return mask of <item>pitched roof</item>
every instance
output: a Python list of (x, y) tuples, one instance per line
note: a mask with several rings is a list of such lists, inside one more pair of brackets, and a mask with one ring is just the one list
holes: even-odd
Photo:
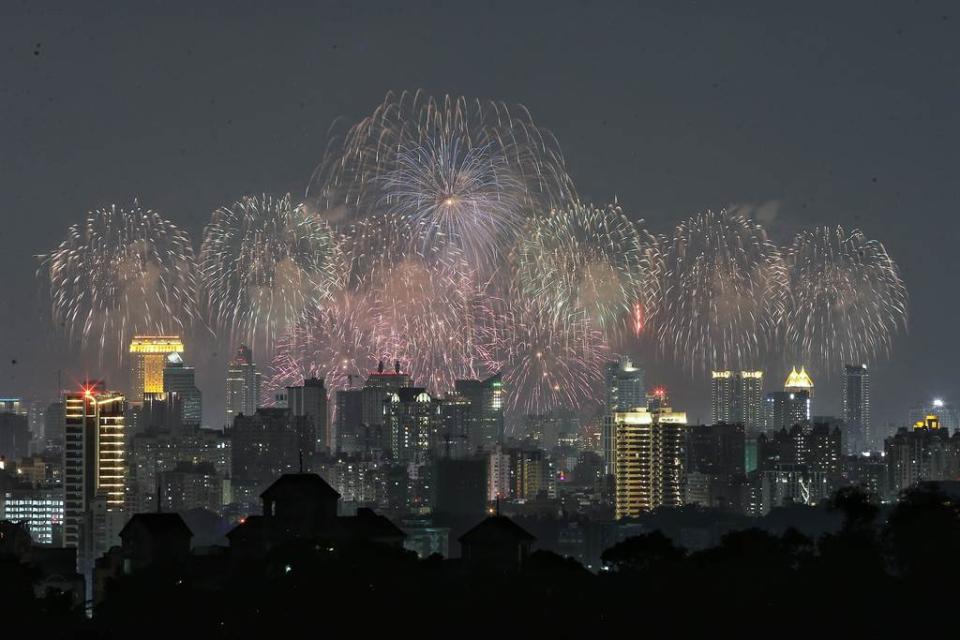
[(269, 498), (280, 492), (286, 492), (290, 491), (299, 492), (313, 492), (340, 499), (340, 494), (334, 489), (319, 475), (310, 473), (298, 473), (296, 474), (284, 474), (277, 480), (261, 493), (261, 498)]
[(458, 541), (470, 545), (492, 545), (508, 543), (532, 542), (536, 540), (534, 536), (515, 523), (509, 517), (497, 515), (487, 518), (461, 536)]
[(133, 527), (143, 527), (150, 533), (154, 535), (165, 535), (178, 534), (193, 537), (192, 532), (178, 513), (140, 513), (132, 516), (119, 534), (122, 539)]
[(351, 535), (357, 538), (375, 539), (380, 538), (406, 538), (406, 534), (387, 518), (368, 508), (359, 508), (355, 516), (337, 518), (337, 524)]

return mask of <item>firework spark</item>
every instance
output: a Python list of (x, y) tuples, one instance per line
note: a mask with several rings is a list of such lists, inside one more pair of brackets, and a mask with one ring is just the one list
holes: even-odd
[(196, 317), (197, 288), (194, 255), (189, 238), (184, 232), (152, 210), (144, 209), (136, 202), (128, 210), (115, 205), (89, 213), (85, 223), (69, 227), (67, 237), (56, 250), (42, 256), (38, 275), (49, 288), (53, 318), (58, 325), (63, 327), (71, 340), (78, 340), (83, 346), (96, 345), (101, 356), (109, 348), (116, 348), (121, 359), (127, 342), (135, 334), (179, 332)]
[(231, 206), (217, 210), (206, 228), (200, 254), (200, 270), (209, 314), (214, 325), (228, 332), (232, 340), (241, 339), (251, 344), (264, 345), (269, 353), (274, 339), (301, 319), (305, 312), (321, 306), (341, 286), (344, 268), (338, 235), (328, 224), (291, 202), (289, 195), (277, 198), (265, 195), (261, 197), (245, 197)]
[(755, 367), (776, 335), (785, 310), (787, 291), (786, 269), (779, 251), (760, 226), (738, 215), (707, 211), (680, 224), (667, 251), (663, 299), (658, 326), (662, 347), (691, 370), (712, 368)]
[(828, 372), (846, 363), (867, 362), (890, 351), (893, 337), (900, 328), (905, 328), (907, 320), (907, 294), (896, 265), (880, 242), (868, 239), (858, 230), (848, 232), (839, 226), (834, 228), (822, 227), (799, 234), (786, 254), (789, 271), (791, 297), (785, 322), (787, 349), (791, 354)]

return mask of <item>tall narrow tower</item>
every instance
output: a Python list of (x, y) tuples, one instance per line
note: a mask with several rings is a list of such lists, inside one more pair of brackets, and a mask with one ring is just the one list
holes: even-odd
[(852, 440), (860, 445), (860, 450), (869, 450), (879, 445), (872, 430), (870, 414), (869, 372), (866, 364), (846, 364), (842, 385), (843, 418)]

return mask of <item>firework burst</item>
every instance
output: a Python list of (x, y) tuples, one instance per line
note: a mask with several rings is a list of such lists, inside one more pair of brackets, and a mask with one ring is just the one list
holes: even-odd
[(488, 370), (502, 372), (505, 387), (508, 389), (506, 411), (513, 416), (548, 414), (560, 409), (585, 409), (594, 404), (602, 384), (602, 366), (612, 356), (601, 331), (594, 328), (585, 320), (555, 323), (533, 306), (521, 303), (509, 304), (508, 309), (499, 317), (496, 329), (489, 334), (492, 338)]
[(665, 281), (658, 326), (662, 347), (691, 370), (712, 368), (755, 367), (777, 334), (785, 309), (787, 290), (786, 269), (779, 251), (760, 226), (738, 215), (708, 211), (679, 224), (666, 254)]
[(156, 213), (135, 203), (130, 209), (119, 208), (115, 205), (89, 213), (85, 223), (69, 227), (67, 237), (56, 250), (42, 256), (38, 275), (49, 288), (53, 319), (63, 327), (71, 340), (78, 340), (83, 346), (96, 345), (101, 356), (108, 348), (116, 348), (121, 358), (127, 342), (135, 334), (161, 334), (180, 331), (196, 317), (197, 288), (194, 255), (188, 235)]
[(230, 334), (232, 340), (241, 339), (252, 344), (264, 345), (269, 353), (274, 338), (295, 324), (305, 312), (321, 306), (342, 284), (344, 267), (338, 237), (328, 224), (291, 202), (289, 195), (278, 198), (266, 195), (261, 197), (246, 197), (230, 206), (217, 210), (205, 230), (200, 255), (200, 270), (208, 312), (214, 325)]
[(576, 197), (556, 141), (536, 126), (524, 108), (457, 97), (432, 98), (419, 92), (397, 94), (390, 93), (374, 113), (351, 128), (344, 136), (333, 138), (307, 192), (327, 210), (347, 209), (349, 218), (387, 212), (398, 214), (417, 230), (414, 250), (428, 254), (431, 245), (448, 246), (457, 256), (466, 255), (474, 267), (492, 265), (510, 243), (525, 214), (557, 207)]
[(602, 208), (578, 204), (534, 219), (518, 244), (516, 254), (519, 294), (528, 299), (533, 299), (555, 324), (584, 318), (611, 339), (618, 338), (624, 329), (638, 333), (642, 332), (658, 306), (660, 297), (660, 279), (663, 263), (657, 239), (629, 220), (617, 205)]
[(863, 363), (888, 353), (894, 336), (907, 323), (907, 294), (896, 265), (880, 242), (868, 239), (858, 230), (848, 232), (841, 227), (820, 227), (798, 235), (786, 253), (789, 272), (791, 297), (785, 322), (787, 349), (791, 354), (828, 372), (846, 363)]

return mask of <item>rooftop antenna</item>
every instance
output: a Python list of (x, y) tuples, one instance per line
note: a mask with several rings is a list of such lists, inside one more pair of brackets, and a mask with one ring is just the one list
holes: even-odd
[(500, 497), (499, 492), (496, 497), (495, 504), (495, 514), (498, 518), (500, 515)]
[(303, 475), (303, 451), (301, 448), (299, 451), (299, 473)]
[(156, 488), (157, 508), (157, 514), (162, 513), (162, 504), (161, 485), (158, 477)]
[(394, 367), (395, 371), (396, 374), (400, 374), (401, 370), (400, 361), (395, 359), (395, 363)]

